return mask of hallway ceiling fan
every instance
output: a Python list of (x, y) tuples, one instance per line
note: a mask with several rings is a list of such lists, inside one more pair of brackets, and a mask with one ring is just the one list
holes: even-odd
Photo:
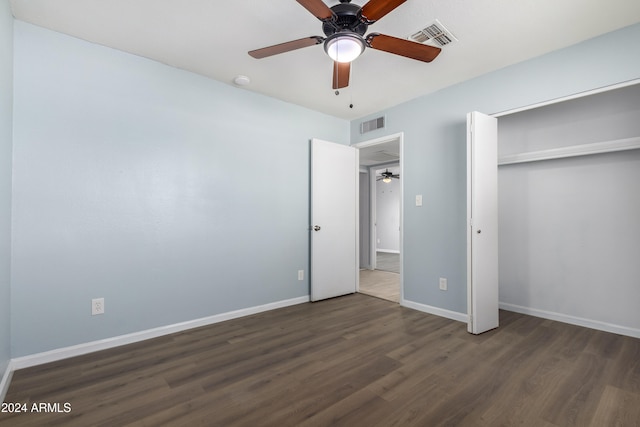
[(368, 27), (392, 11), (407, 0), (370, 0), (363, 7), (350, 3), (352, 0), (340, 0), (341, 3), (330, 8), (321, 0), (296, 0), (311, 13), (322, 21), (322, 29), (326, 37), (318, 36), (312, 36), (250, 51), (249, 56), (259, 59), (302, 48), (324, 43), (324, 49), (328, 56), (334, 61), (333, 70), (333, 89), (348, 87), (350, 74), (351, 62), (363, 53), (366, 47), (429, 63), (438, 56), (441, 50), (440, 48), (422, 44), (415, 42), (378, 33), (371, 33), (364, 37)]
[(401, 178), (399, 174), (394, 174), (387, 169), (386, 168), (385, 172), (382, 172), (380, 177), (377, 178), (376, 181), (380, 181), (381, 180), (386, 183), (387, 183), (391, 182), (392, 178), (397, 179)]

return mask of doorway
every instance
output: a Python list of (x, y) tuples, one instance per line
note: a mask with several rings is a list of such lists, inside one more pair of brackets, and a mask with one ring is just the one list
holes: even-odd
[(353, 145), (359, 150), (360, 192), (360, 213), (359, 217), (360, 243), (360, 268), (358, 292), (399, 303), (403, 302), (402, 275), (402, 241), (403, 219), (402, 209), (403, 191), (403, 166), (402, 162), (403, 134), (399, 133)]

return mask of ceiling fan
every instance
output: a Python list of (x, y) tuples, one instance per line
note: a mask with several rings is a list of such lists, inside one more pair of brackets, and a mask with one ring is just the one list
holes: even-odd
[(407, 0), (369, 0), (363, 7), (350, 3), (352, 0), (340, 0), (341, 3), (330, 8), (321, 0), (295, 0), (322, 21), (322, 29), (326, 37), (318, 36), (313, 36), (287, 42), (247, 52), (253, 57), (259, 59), (318, 44), (324, 43), (324, 51), (334, 60), (333, 73), (333, 89), (340, 89), (348, 86), (350, 73), (350, 63), (363, 53), (366, 47), (425, 62), (430, 62), (437, 57), (442, 49), (378, 33), (370, 33), (365, 37), (368, 26), (374, 23), (406, 1)]
[(387, 169), (385, 171), (381, 173), (381, 176), (376, 179), (376, 181), (380, 181), (381, 180), (386, 183), (387, 183), (391, 182), (392, 178), (395, 179), (399, 179), (400, 175), (398, 174), (394, 174)]

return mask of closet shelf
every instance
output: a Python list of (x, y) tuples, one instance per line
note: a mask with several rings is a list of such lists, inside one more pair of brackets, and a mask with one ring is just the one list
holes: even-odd
[(498, 158), (498, 166), (505, 165), (563, 158), (605, 153), (637, 149), (640, 149), (640, 137), (628, 138), (588, 144), (584, 144), (564, 147), (502, 156)]

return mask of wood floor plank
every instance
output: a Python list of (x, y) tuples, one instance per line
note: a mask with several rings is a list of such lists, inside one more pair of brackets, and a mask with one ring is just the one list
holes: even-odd
[(611, 386), (606, 386), (595, 412), (590, 425), (591, 427), (610, 426), (629, 426), (640, 427), (640, 394), (628, 392)]
[(607, 361), (589, 353), (582, 353), (576, 362), (572, 364), (568, 375), (559, 386), (549, 392), (551, 402), (543, 411), (543, 418), (558, 425), (567, 426), (585, 426), (589, 424), (606, 384), (605, 376), (611, 372), (607, 370)]
[(502, 423), (509, 425), (541, 425), (549, 422), (542, 420), (539, 416), (543, 409), (550, 404), (549, 391), (557, 388), (564, 378), (562, 374), (571, 364), (557, 357), (548, 357), (543, 353), (533, 359), (517, 368), (515, 372), (511, 372), (508, 378), (503, 378), (500, 388), (491, 400), (491, 404), (478, 411), (483, 424), (489, 427)]
[(373, 426), (378, 422), (381, 415), (390, 411), (392, 407), (388, 402), (366, 389), (361, 389), (311, 417), (297, 424), (298, 427), (329, 426), (343, 426), (347, 427), (360, 426)]
[(6, 402), (39, 403), (71, 403), (71, 413), (0, 413), (0, 426), (157, 426), (162, 425), (249, 426), (328, 426), (339, 425), (375, 427), (454, 426), (492, 427), (497, 426), (632, 426), (640, 416), (640, 340), (508, 312), (500, 311), (500, 327), (479, 336), (467, 334), (465, 324), (402, 307), (395, 303), (359, 294), (319, 302), (296, 305), (15, 372), (6, 397)]
[[(398, 362), (385, 357), (376, 357), (375, 359), (367, 360), (346, 359), (329, 369), (316, 372), (308, 378), (308, 382), (303, 383), (294, 390), (295, 399), (284, 399), (280, 396), (269, 405), (268, 411), (254, 411), (237, 420), (244, 425), (260, 425), (264, 422), (268, 425), (279, 425), (286, 419), (286, 425), (296, 426), (335, 405), (361, 390), (368, 384), (385, 375), (397, 368)], [(338, 417), (343, 415), (336, 413)]]
[(619, 337), (624, 342), (613, 367), (615, 368), (611, 384), (621, 389), (635, 393), (640, 394), (640, 340), (628, 337)]
[(380, 415), (377, 421), (370, 426), (381, 427), (429, 426), (434, 424), (425, 424), (422, 419), (424, 414), (446, 401), (449, 397), (443, 387), (449, 381), (436, 374), (430, 374), (418, 382), (404, 389), (404, 393), (397, 396), (390, 404), (392, 409), (386, 413)]

